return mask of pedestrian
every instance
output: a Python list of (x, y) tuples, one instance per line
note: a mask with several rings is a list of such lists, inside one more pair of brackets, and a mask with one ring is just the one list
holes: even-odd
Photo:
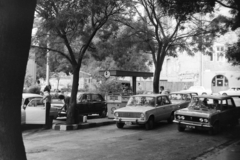
[(66, 96), (62, 95), (59, 95), (58, 97), (61, 101), (62, 99), (62, 101), (64, 104), (62, 108), (61, 107), (61, 111), (63, 108), (66, 112), (66, 115), (70, 105), (70, 97), (65, 95)]
[(50, 84), (46, 86), (45, 87), (43, 91), (45, 91), (43, 92), (48, 91), (50, 94), (51, 89), (51, 85)]
[(160, 90), (159, 93), (162, 94), (164, 93), (164, 86), (160, 86)]
[(44, 98), (42, 100), (45, 104), (46, 111), (45, 118), (45, 128), (49, 129), (51, 127), (52, 123), (52, 121), (50, 117), (51, 100), (52, 99), (50, 93), (50, 92), (51, 91), (48, 90), (44, 91)]

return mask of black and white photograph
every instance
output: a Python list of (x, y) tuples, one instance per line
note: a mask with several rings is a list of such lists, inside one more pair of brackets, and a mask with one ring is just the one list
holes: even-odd
[(0, 0), (0, 160), (240, 160), (240, 0), (234, 0), (21, 0)]

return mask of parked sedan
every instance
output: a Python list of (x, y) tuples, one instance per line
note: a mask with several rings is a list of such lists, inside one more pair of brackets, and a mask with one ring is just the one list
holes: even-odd
[(127, 107), (120, 108), (114, 111), (114, 113), (116, 124), (118, 128), (123, 128), (125, 124), (126, 125), (130, 125), (135, 124), (140, 125), (144, 125), (147, 130), (155, 128), (154, 127), (154, 123), (162, 120), (166, 120), (169, 122), (167, 123), (172, 123), (174, 117), (174, 113), (178, 108), (179, 110), (179, 105), (172, 104), (168, 97), (168, 95), (158, 94), (144, 94), (142, 95), (135, 95), (130, 98), (126, 106)]
[(197, 96), (193, 97), (188, 107), (188, 108), (181, 109), (175, 112), (175, 118), (174, 122), (178, 124), (178, 130), (181, 132), (185, 130), (186, 128), (195, 129), (199, 129), (208, 130), (210, 135), (211, 134), (217, 134), (220, 130), (222, 126), (233, 125), (234, 125), (238, 124), (238, 120), (240, 117), (240, 108), (236, 106), (232, 97), (230, 96), (211, 96), (204, 95), (200, 96)]
[(178, 91), (176, 92), (171, 92), (169, 96), (169, 98), (173, 104), (177, 104), (181, 107), (179, 108), (186, 108), (190, 102), (193, 96), (199, 95), (195, 92), (189, 91)]
[(228, 90), (222, 91), (219, 92), (220, 95), (239, 95), (240, 97), (240, 86), (236, 86), (234, 87), (230, 87)]
[[(103, 97), (99, 94), (98, 93), (84, 92), (78, 92), (77, 97), (77, 103), (76, 108), (79, 114), (87, 115), (94, 114), (99, 114), (100, 117), (106, 117), (107, 113), (107, 106), (106, 102)], [(60, 116), (66, 116), (66, 111), (62, 110), (59, 115)], [(60, 104), (57, 106), (61, 106), (61, 102)], [(68, 97), (70, 95), (69, 93)]]
[[(21, 115), (21, 124), (45, 124), (46, 113), (46, 109), (44, 103), (42, 102), (43, 96), (36, 94), (27, 93), (23, 93), (22, 96)], [(58, 109), (54, 107), (51, 107), (50, 111), (50, 115), (51, 121), (57, 117), (58, 113)]]
[(199, 95), (211, 95), (212, 93), (213, 92), (209, 89), (206, 89), (202, 86), (192, 86), (187, 90), (184, 91), (190, 91), (195, 92)]

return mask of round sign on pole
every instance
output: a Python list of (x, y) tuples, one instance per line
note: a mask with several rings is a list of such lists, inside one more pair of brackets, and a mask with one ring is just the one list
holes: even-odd
[(110, 76), (110, 72), (109, 71), (105, 71), (104, 74), (104, 75), (105, 78), (109, 78)]

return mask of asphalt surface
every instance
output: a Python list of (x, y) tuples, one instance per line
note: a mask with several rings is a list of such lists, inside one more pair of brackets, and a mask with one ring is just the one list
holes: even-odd
[[(185, 132), (178, 132), (176, 124), (172, 124), (170, 125), (165, 122), (160, 122), (155, 129), (147, 132), (144, 127), (136, 126), (127, 126), (122, 129), (117, 129), (115, 125), (102, 126), (96, 128), (82, 129), (71, 131), (66, 131), (46, 130), (40, 127), (36, 128), (28, 128), (23, 131), (23, 137), (27, 156), (29, 160), (39, 160), (43, 159), (48, 160), (53, 160), (57, 159), (62, 160), (90, 160), (94, 159), (113, 160), (124, 159), (128, 160), (137, 159), (183, 160), (229, 160), (235, 160), (234, 157), (239, 159), (239, 147), (240, 125), (233, 129), (231, 128), (225, 128), (221, 134), (214, 136), (209, 136), (207, 132), (201, 131), (188, 130)], [(100, 121), (98, 117), (89, 117), (88, 121)], [(107, 120), (112, 121), (112, 119), (104, 119)]]

